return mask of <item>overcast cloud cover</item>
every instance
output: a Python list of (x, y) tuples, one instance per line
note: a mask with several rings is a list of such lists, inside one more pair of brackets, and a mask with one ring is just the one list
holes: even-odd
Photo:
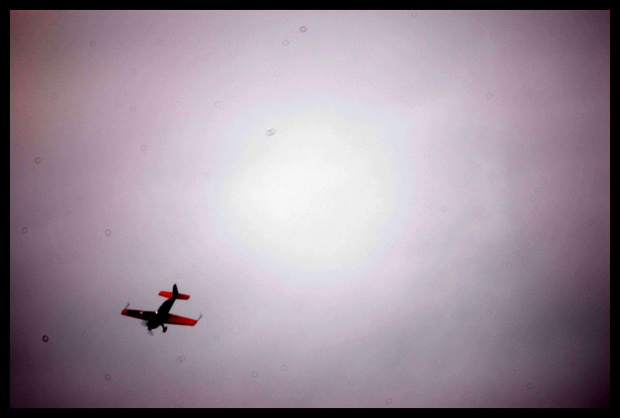
[[(609, 12), (603, 11), (384, 11), (172, 12), (126, 11), (10, 12), (10, 407), (594, 407), (609, 406), (610, 69)], [(165, 300), (156, 294), (175, 284), (192, 298), (176, 302), (170, 312), (202, 320), (194, 327), (171, 326), (150, 336), (138, 320), (119, 315), (128, 301), (134, 309), (154, 310)]]

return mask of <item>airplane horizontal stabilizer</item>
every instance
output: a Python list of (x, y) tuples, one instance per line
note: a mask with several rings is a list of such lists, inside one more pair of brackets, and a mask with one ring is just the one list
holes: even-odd
[[(158, 296), (162, 296), (167, 298), (171, 298), (173, 297), (173, 293), (169, 291), (160, 291)], [(190, 295), (177, 293), (177, 299), (182, 300), (188, 300), (190, 297)]]

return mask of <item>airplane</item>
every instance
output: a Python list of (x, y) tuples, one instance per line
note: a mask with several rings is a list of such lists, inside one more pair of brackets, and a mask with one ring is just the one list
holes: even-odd
[(149, 334), (153, 335), (152, 330), (162, 325), (162, 331), (166, 333), (167, 327), (163, 324), (169, 324), (193, 326), (202, 318), (202, 314), (198, 319), (192, 319), (168, 313), (172, 306), (177, 299), (181, 300), (185, 300), (189, 299), (189, 295), (179, 293), (175, 283), (172, 292), (166, 291), (160, 291), (158, 295), (168, 298), (161, 305), (158, 310), (154, 311), (132, 310), (128, 309), (129, 303), (121, 313), (123, 315), (143, 320), (142, 325), (147, 325)]

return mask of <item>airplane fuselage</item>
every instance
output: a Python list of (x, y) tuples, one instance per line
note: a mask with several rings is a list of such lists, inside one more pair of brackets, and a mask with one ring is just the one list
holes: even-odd
[(176, 297), (172, 297), (163, 302), (159, 309), (155, 311), (155, 316), (148, 321), (147, 324), (148, 329), (151, 330), (161, 326), (165, 329), (167, 329), (163, 325), (168, 318), (170, 310), (177, 298)]

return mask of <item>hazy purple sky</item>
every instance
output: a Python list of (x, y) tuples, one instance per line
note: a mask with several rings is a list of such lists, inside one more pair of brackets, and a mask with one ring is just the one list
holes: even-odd
[[(610, 27), (608, 11), (347, 11), (335, 12), (303, 11), (118, 11), (12, 12), (10, 32), (10, 406), (15, 407), (596, 407), (609, 406), (610, 120)], [(119, 315), (128, 301), (134, 309), (154, 310), (165, 300), (156, 294), (175, 284), (192, 298), (176, 302), (171, 313), (202, 319), (195, 327), (171, 326), (150, 336), (139, 320)]]

